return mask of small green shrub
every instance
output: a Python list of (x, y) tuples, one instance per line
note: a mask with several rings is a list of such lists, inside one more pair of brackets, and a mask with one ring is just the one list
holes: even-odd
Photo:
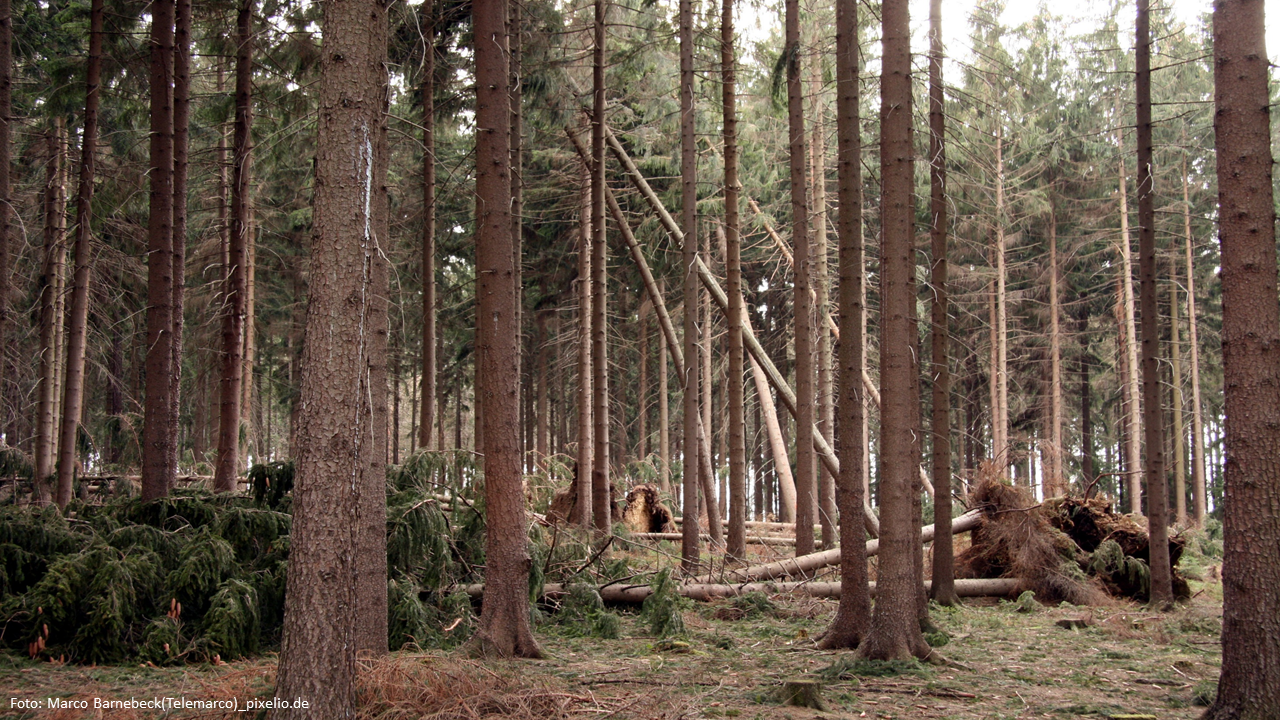
[(656, 574), (650, 585), (651, 593), (643, 602), (641, 615), (651, 634), (660, 638), (666, 638), (685, 635), (683, 612), (690, 604), (689, 600), (678, 594), (678, 582), (673, 578), (671, 568), (665, 568)]

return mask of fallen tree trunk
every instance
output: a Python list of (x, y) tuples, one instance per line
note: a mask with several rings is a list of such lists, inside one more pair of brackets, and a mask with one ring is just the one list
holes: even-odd
[[(623, 166), (629, 178), (654, 210), (675, 246), (681, 249), (685, 241), (683, 233), (610, 129), (605, 126), (606, 139), (612, 152)], [(796, 411), (796, 395), (761, 345), (749, 325), (743, 328), (743, 339), (745, 348), (760, 366), (782, 403), (794, 418)], [(721, 313), (727, 313), (728, 299), (724, 290), (701, 258), (697, 258), (695, 268), (697, 275)], [(813, 443), (823, 465), (834, 478), (840, 476), (839, 461), (832, 447), (815, 423), (813, 437)], [(879, 521), (868, 503), (864, 503), (865, 524), (870, 535), (879, 536)]]
[[(749, 544), (773, 545), (782, 546), (795, 546), (795, 537), (775, 536), (757, 536), (746, 536), (745, 540)], [(625, 540), (679, 540), (683, 537), (681, 533), (653, 532), (630, 533), (627, 538), (619, 538)], [(699, 535), (701, 539), (709, 539), (709, 534), (703, 533)]]
[[(814, 597), (839, 598), (842, 584), (838, 582), (772, 582), (736, 584), (688, 584), (676, 586), (680, 595), (696, 600), (707, 601), (718, 598), (733, 597), (752, 592), (759, 592), (771, 594), (786, 593), (797, 593)], [(996, 579), (957, 579), (954, 584), (958, 596), (965, 597), (1011, 597), (1021, 586), (1023, 580), (1016, 578), (1000, 578)], [(652, 593), (648, 585), (629, 586), (611, 585), (598, 589), (604, 602), (633, 604), (642, 602)], [(565, 588), (558, 584), (548, 584), (543, 586), (541, 598), (550, 600), (565, 595)], [(484, 584), (471, 584), (464, 588), (470, 597), (479, 598), (483, 596)], [(868, 582), (870, 593), (874, 597), (876, 593), (876, 582)], [(924, 584), (927, 592), (931, 582), (926, 580)]]
[[(797, 575), (807, 575), (825, 566), (839, 564), (841, 557), (841, 551), (839, 547), (829, 550), (761, 565), (751, 566), (728, 572), (720, 576), (705, 575), (693, 578), (692, 582), (696, 584), (719, 582), (740, 583), (774, 579)], [(980, 525), (985, 514), (980, 510), (973, 510), (954, 519), (952, 523), (952, 533), (956, 534), (970, 530)], [(931, 524), (921, 528), (921, 542), (931, 542), (934, 536), (935, 526)], [(872, 539), (866, 543), (866, 553), (868, 557), (877, 555), (879, 546), (879, 539)]]

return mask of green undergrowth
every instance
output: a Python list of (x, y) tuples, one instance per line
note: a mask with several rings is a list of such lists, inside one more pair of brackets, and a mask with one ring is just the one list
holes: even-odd
[[(83, 663), (149, 662), (159, 665), (245, 658), (277, 647), (282, 626), (291, 522), (292, 464), (274, 463), (250, 469), (251, 496), (215, 495), (202, 490), (180, 490), (154, 502), (120, 497), (95, 506), (74, 501), (65, 516), (55, 508), (0, 506), (0, 644), (31, 658)], [(390, 647), (451, 647), (470, 637), (476, 619), (464, 584), (483, 582), (485, 524), (482, 483), (474, 457), (467, 453), (421, 453), (387, 471), (388, 626)], [(579, 575), (625, 577), (626, 566), (571, 535), (553, 539), (539, 528), (530, 534), (537, 582), (567, 582)], [(602, 610), (579, 609), (595, 636), (617, 635)]]

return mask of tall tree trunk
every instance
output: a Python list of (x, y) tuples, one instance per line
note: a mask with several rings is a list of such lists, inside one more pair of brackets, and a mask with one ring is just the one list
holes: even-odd
[(1184, 152), (1182, 169), (1185, 249), (1185, 263), (1187, 275), (1187, 294), (1191, 392), (1192, 472), (1193, 517), (1197, 526), (1202, 526), (1207, 512), (1206, 494), (1204, 428), (1200, 391), (1198, 334), (1195, 289), (1195, 271), (1192, 248), (1193, 244), (1188, 186), (1189, 180)]
[(478, 319), (477, 335), (483, 383), (478, 400), (483, 409), (487, 565), (485, 600), (473, 646), (480, 653), (505, 657), (541, 657), (541, 653), (533, 638), (529, 623), (527, 520), (522, 484), (518, 418), (519, 376), (515, 369), (519, 351), (511, 211), (511, 180), (507, 167), (510, 156), (508, 70), (504, 29), (508, 6), (505, 0), (479, 0), (471, 8), (476, 42), (477, 127), (494, 129), (477, 135), (476, 155)]
[(7, 442), (12, 445), (18, 445), (16, 434), (17, 414), (15, 394), (16, 382), (9, 356), (8, 328), (9, 324), (9, 302), (11, 291), (11, 218), (13, 205), (10, 162), (11, 154), (12, 36), (12, 17), (11, 0), (0, 0), (0, 432), (5, 433)]
[(1172, 411), (1171, 431), (1173, 436), (1172, 440), (1174, 489), (1176, 522), (1179, 527), (1185, 527), (1187, 523), (1185, 444), (1184, 415), (1183, 411), (1184, 401), (1182, 385), (1182, 355), (1181, 350), (1180, 321), (1177, 262), (1170, 265), (1171, 276), (1169, 285), (1170, 303), (1170, 347)]
[(607, 357), (606, 299), (607, 283), (605, 217), (604, 113), (606, 105), (605, 90), (605, 46), (606, 0), (594, 0), (593, 95), (594, 103), (592, 119), (592, 281), (591, 332), (592, 353), (593, 461), (590, 484), (592, 495), (593, 524), (597, 532), (607, 534), (610, 530), (610, 423)]
[(913, 555), (920, 543), (912, 515), (913, 495), (918, 475), (919, 408), (914, 393), (918, 371), (916, 358), (914, 234), (913, 230), (910, 26), (906, 0), (887, 0), (882, 7), (883, 45), (881, 92), (881, 165), (883, 220), (881, 259), (881, 395), (880, 470), (881, 528), (877, 588), (878, 594), (867, 635), (859, 649), (860, 656), (884, 660), (926, 656), (930, 652), (921, 635), (917, 614), (917, 597), (922, 580), (915, 570)]
[(1088, 322), (1087, 315), (1082, 315), (1079, 321), (1078, 337), (1081, 345), (1078, 366), (1080, 379), (1081, 427), (1081, 453), (1082, 487), (1087, 488), (1093, 483), (1095, 477), (1094, 466), (1094, 453), (1091, 392), (1089, 357), (1087, 340), (1085, 336)]
[(65, 373), (65, 341), (67, 262), (67, 187), (69, 179), (68, 142), (65, 118), (59, 116), (54, 118), (54, 140), (57, 159), (57, 173), (52, 189), (52, 207), (49, 216), (53, 224), (52, 229), (56, 250), (56, 270), (53, 275), (53, 354), (53, 376), (51, 404), (52, 410), (52, 425), (50, 429), (49, 462), (49, 482), (51, 487), (56, 481), (53, 475), (56, 471), (55, 463), (58, 456), (58, 439), (61, 420), (61, 400), (63, 392)]
[(92, 0), (90, 11), (89, 53), (86, 71), (86, 96), (77, 200), (74, 284), (68, 330), (67, 353), (58, 464), (57, 503), (63, 510), (71, 500), (76, 467), (76, 435), (81, 421), (84, 395), (84, 375), (91, 265), (91, 207), (94, 180), (101, 70), (103, 52), (104, 0)]
[(698, 303), (698, 286), (694, 268), (697, 263), (697, 210), (695, 112), (694, 104), (693, 31), (692, 0), (679, 0), (680, 80), (682, 229), (684, 237), (682, 249), (683, 305), (683, 355), (687, 362), (679, 378), (683, 388), (682, 481), (682, 567), (687, 574), (693, 572), (699, 565), (699, 531), (698, 514), (699, 438), (697, 433), (699, 406), (697, 365), (698, 349), (697, 311)]
[(241, 465), (239, 440), (242, 411), (243, 353), (245, 348), (247, 293), (247, 249), (250, 242), (249, 213), (250, 174), (252, 157), (252, 87), (253, 45), (252, 22), (255, 0), (242, 0), (237, 19), (235, 114), (232, 156), (232, 172), (228, 259), (225, 280), (222, 326), (222, 356), (219, 434), (214, 484), (216, 492), (234, 491)]
[(1057, 496), (1066, 492), (1065, 479), (1062, 466), (1063, 446), (1062, 422), (1063, 410), (1061, 344), (1059, 271), (1057, 249), (1057, 222), (1056, 209), (1052, 197), (1053, 189), (1051, 180), (1050, 195), (1049, 236), (1047, 240), (1049, 247), (1050, 342), (1049, 411), (1048, 445), (1046, 449), (1047, 461), (1045, 465), (1045, 497)]
[(641, 300), (637, 312), (638, 344), (639, 383), (637, 395), (637, 431), (636, 460), (643, 462), (646, 457), (648, 446), (647, 440), (648, 426), (647, 422), (649, 386), (649, 357), (648, 316), (650, 305)]
[(1119, 159), (1119, 192), (1121, 235), (1119, 272), (1121, 281), (1122, 340), (1125, 390), (1123, 394), (1127, 396), (1124, 407), (1125, 466), (1129, 512), (1140, 515), (1142, 511), (1142, 478), (1140, 400), (1138, 355), (1133, 286), (1132, 281), (1132, 263), (1128, 211), (1127, 179), (1122, 134), (1117, 131), (1117, 144)]
[(1223, 590), (1222, 667), (1216, 700), (1204, 716), (1208, 720), (1250, 720), (1275, 717), (1280, 700), (1280, 542), (1280, 465), (1276, 464), (1275, 449), (1280, 446), (1280, 306), (1277, 302), (1277, 264), (1269, 118), (1268, 63), (1265, 44), (1263, 0), (1217, 0), (1214, 5), (1213, 30), (1218, 194), (1221, 241), (1222, 318), (1227, 460), (1225, 485)]
[[(811, 289), (814, 295), (814, 338), (816, 357), (816, 419), (819, 430), (825, 438), (833, 439), (834, 401), (832, 369), (832, 333), (824, 320), (830, 317), (830, 284), (827, 253), (826, 151), (822, 72), (822, 56), (818, 49), (820, 29), (811, 22), (813, 49), (808, 66), (808, 91), (813, 124), (810, 136), (810, 186), (812, 190), (812, 266)], [(819, 463), (816, 490), (818, 517), (824, 547), (833, 547), (837, 538), (834, 476)]]
[[(837, 406), (837, 443), (842, 471), (837, 475), (841, 556), (841, 594), (835, 617), (820, 643), (823, 648), (857, 647), (866, 635), (871, 607), (867, 576), (864, 528), (858, 520), (864, 503), (863, 464), (867, 450), (862, 432), (867, 407), (862, 374), (865, 363), (865, 344), (862, 332), (848, 332), (838, 341), (840, 402)], [(865, 311), (863, 300), (865, 277), (863, 269), (862, 194), (860, 125), (858, 16), (856, 0), (836, 0), (837, 160), (839, 199), (839, 313), (842, 326), (855, 329), (861, 325)]]
[(1005, 186), (1003, 152), (1003, 121), (1000, 114), (996, 113), (995, 152), (996, 158), (995, 261), (996, 271), (994, 305), (993, 355), (992, 380), (995, 386), (993, 401), (993, 439), (991, 451), (998, 466), (1003, 471), (1010, 463), (1008, 400), (1008, 336), (1006, 283), (1007, 279), (1005, 225)]
[(246, 231), (245, 243), (243, 348), (241, 355), (241, 389), (242, 395), (240, 405), (241, 421), (245, 431), (247, 450), (255, 456), (255, 460), (261, 455), (259, 423), (255, 419), (255, 401), (257, 384), (255, 380), (256, 359), (256, 249), (257, 221), (253, 211), (252, 188), (252, 166), (250, 165), (245, 177)]
[[(389, 410), (387, 397), (388, 379), (390, 249), (390, 209), (387, 182), (389, 155), (387, 116), (389, 109), (389, 80), (386, 63), (389, 33), (384, 4), (381, 12), (371, 17), (368, 41), (376, 57), (374, 85), (381, 90), (380, 105), (373, 117), (372, 148), (366, 143), (365, 149), (372, 154), (372, 177), (366, 176), (365, 200), (367, 211), (366, 235), (371, 235), (366, 256), (369, 278), (368, 291), (361, 331), (364, 343), (362, 372), (367, 373), (367, 385), (363, 390), (368, 395), (370, 406), (369, 452), (362, 455), (355, 567), (357, 580), (355, 641), (357, 653), (381, 656), (388, 652), (388, 624), (386, 520)], [(267, 450), (259, 445), (260, 462), (267, 462)], [(259, 408), (267, 401), (259, 394)]]
[(535, 341), (536, 405), (535, 411), (536, 419), (536, 431), (535, 446), (538, 468), (546, 468), (546, 459), (550, 456), (550, 426), (551, 422), (548, 386), (549, 378), (547, 365), (548, 345), (546, 312), (538, 312), (535, 317), (536, 331)]
[(1153, 151), (1151, 105), (1151, 48), (1149, 0), (1137, 0), (1136, 41), (1136, 65), (1138, 190), (1142, 366), (1142, 392), (1145, 439), (1145, 473), (1150, 544), (1150, 597), (1153, 604), (1167, 606), (1174, 602), (1168, 542), (1168, 494), (1165, 470), (1165, 429), (1161, 399), (1160, 368), (1160, 338), (1156, 257), (1154, 180), (1152, 175)]
[(734, 0), (723, 0), (721, 20), (721, 59), (724, 149), (725, 237), (726, 289), (729, 298), (728, 327), (728, 366), (727, 373), (729, 444), (729, 515), (727, 549), (729, 556), (746, 559), (745, 524), (747, 513), (746, 456), (744, 389), (744, 354), (742, 332), (745, 311), (742, 290), (741, 253), (739, 230), (739, 193), (736, 100), (736, 62), (735, 31), (733, 19)]
[(192, 0), (177, 0), (175, 11), (174, 83), (173, 94), (174, 149), (173, 202), (172, 309), (171, 386), (168, 422), (175, 437), (170, 449), (171, 457), (169, 464), (176, 471), (181, 459), (181, 443), (178, 436), (181, 417), (181, 390), (184, 324), (184, 307), (187, 222), (189, 134), (191, 80), (190, 76), (192, 8)]
[[(277, 691), (282, 696), (308, 698), (309, 708), (276, 710), (271, 718), (333, 718), (354, 716), (356, 657), (361, 635), (359, 584), (378, 581), (361, 575), (361, 538), (366, 522), (368, 465), (383, 462), (377, 438), (377, 423), (371, 361), (376, 353), (376, 292), (379, 273), (376, 206), (384, 203), (385, 164), (376, 155), (386, 99), (386, 13), (378, 0), (331, 0), (324, 5), (325, 50), (322, 60), (316, 167), (314, 229), (304, 362), (308, 370), (302, 377), (297, 481), (293, 493), (293, 524)], [(492, 473), (487, 486), (501, 486), (498, 473)], [(490, 553), (489, 567), (492, 573), (499, 553)], [(496, 510), (488, 505), (491, 524)]]
[[(671, 461), (668, 357), (669, 353), (668, 341), (665, 333), (659, 333), (658, 373), (659, 415), (659, 439), (660, 486), (664, 497), (671, 497), (670, 466)], [(665, 297), (665, 279), (659, 279), (659, 295)]]
[[(423, 228), (421, 257), (422, 307), (422, 349), (421, 412), (418, 444), (422, 450), (432, 450), (432, 433), (435, 422), (435, 399), (437, 395), (437, 369), (438, 359), (436, 353), (437, 311), (435, 268), (436, 240), (436, 189), (434, 99), (435, 85), (436, 24), (434, 0), (423, 0), (421, 12), (424, 18), (424, 42), (422, 76), (423, 188)], [(443, 450), (443, 446), (436, 446), (435, 450)]]
[(806, 146), (800, 61), (799, 0), (787, 0), (785, 4), (785, 55), (787, 64), (787, 79), (792, 235), (795, 255), (794, 310), (796, 373), (796, 491), (796, 556), (813, 553), (814, 544), (813, 532), (816, 465), (813, 443), (815, 412), (814, 404), (815, 376), (813, 301), (810, 296), (812, 271), (808, 217)]
[(593, 525), (594, 519), (592, 503), (593, 497), (591, 482), (594, 452), (593, 431), (593, 385), (591, 332), (593, 295), (592, 290), (592, 215), (590, 169), (589, 162), (586, 167), (587, 175), (580, 209), (578, 270), (578, 381), (579, 385), (577, 429), (578, 451), (576, 474), (577, 489), (576, 508), (576, 520), (588, 531)]
[(148, 235), (148, 284), (146, 382), (143, 438), (142, 499), (151, 500), (166, 495), (174, 484), (176, 468), (171, 465), (176, 428), (170, 427), (172, 382), (173, 208), (173, 185), (174, 137), (172, 76), (173, 72), (175, 0), (156, 0), (152, 5), (152, 21), (150, 49), (150, 193)]
[(60, 121), (44, 133), (48, 156), (43, 201), (44, 226), (43, 230), (44, 258), (39, 290), (40, 356), (34, 446), (34, 466), (37, 503), (46, 506), (53, 500), (57, 432), (55, 407), (58, 399), (58, 297), (65, 263), (66, 245), (59, 229), (59, 185), (62, 175), (63, 153)]
[[(526, 408), (526, 393), (523, 381), (524, 375), (523, 276), (522, 262), (523, 254), (523, 123), (521, 78), (522, 70), (522, 31), (523, 23), (522, 2), (508, 2), (508, 53), (510, 108), (510, 134), (512, 248), (514, 289), (516, 302), (514, 319), (517, 339), (517, 351), (515, 359), (515, 367), (518, 380), (517, 408)], [(527, 456), (526, 449), (527, 444), (522, 433), (518, 439), (522, 472), (526, 465)], [(521, 423), (521, 427), (527, 427), (526, 423)]]
[(951, 606), (960, 602), (954, 588), (954, 562), (951, 532), (952, 502), (951, 479), (951, 380), (949, 354), (948, 219), (946, 190), (945, 105), (942, 72), (943, 53), (942, 40), (941, 0), (930, 0), (929, 100), (930, 146), (930, 226), (932, 261), (931, 273), (932, 297), (931, 349), (932, 361), (932, 410), (931, 425), (935, 539), (933, 544), (931, 597), (941, 605)]

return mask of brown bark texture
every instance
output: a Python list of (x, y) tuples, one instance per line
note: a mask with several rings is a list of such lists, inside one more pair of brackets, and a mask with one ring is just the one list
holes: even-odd
[(682, 440), (683, 467), (682, 472), (682, 514), (687, 519), (683, 527), (682, 568), (689, 573), (699, 565), (698, 491), (697, 480), (700, 462), (697, 426), (699, 422), (698, 380), (695, 360), (698, 356), (698, 333), (696, 311), (698, 304), (697, 282), (693, 269), (697, 263), (697, 224), (696, 147), (693, 85), (694, 79), (693, 56), (693, 17), (691, 0), (679, 0), (680, 73), (682, 231), (683, 318), (683, 356), (688, 361), (679, 377), (682, 388), (683, 431)]
[(176, 469), (171, 463), (177, 428), (168, 426), (171, 411), (173, 254), (173, 165), (174, 161), (173, 80), (174, 26), (176, 7), (174, 0), (156, 0), (152, 5), (152, 23), (150, 39), (150, 189), (148, 235), (148, 286), (146, 375), (141, 480), (143, 500), (151, 500), (168, 494), (174, 482)]
[(229, 492), (235, 489), (241, 462), (239, 441), (244, 378), (243, 365), (246, 329), (248, 246), (250, 242), (249, 214), (252, 149), (251, 129), (253, 120), (252, 95), (253, 42), (252, 25), (254, 0), (243, 0), (237, 15), (237, 47), (235, 77), (235, 115), (233, 135), (231, 199), (227, 265), (225, 269), (221, 331), (221, 367), (219, 427), (214, 486), (216, 492)]
[(1264, 0), (1216, 0), (1213, 13), (1217, 163), (1223, 318), (1222, 339), (1226, 412), (1226, 443), (1223, 588), (1222, 670), (1215, 702), (1205, 714), (1207, 720), (1275, 718), (1280, 704), (1280, 511), (1280, 462), (1275, 451), (1280, 445), (1280, 306), (1277, 302), (1277, 266), (1269, 121), (1268, 64), (1265, 45)]
[(592, 151), (592, 229), (591, 258), (592, 288), (591, 325), (592, 381), (593, 460), (590, 485), (592, 497), (593, 525), (597, 532), (607, 535), (610, 531), (610, 439), (606, 312), (607, 286), (605, 208), (605, 141), (604, 137), (606, 97), (605, 76), (606, 0), (594, 0)]
[(86, 73), (86, 95), (76, 211), (75, 270), (68, 329), (62, 416), (56, 499), (59, 507), (64, 509), (71, 499), (76, 468), (76, 437), (83, 411), (85, 357), (91, 264), (91, 214), (98, 126), (99, 89), (103, 48), (104, 0), (92, 0), (90, 11), (89, 51)]
[(44, 220), (43, 234), (44, 254), (39, 287), (39, 331), (40, 353), (34, 442), (33, 446), (36, 498), (38, 505), (46, 505), (53, 501), (55, 461), (57, 442), (57, 419), (59, 350), (58, 345), (59, 312), (58, 307), (66, 254), (65, 239), (60, 231), (60, 218), (62, 210), (60, 201), (64, 151), (61, 122), (57, 122), (45, 132), (44, 140), (47, 152), (46, 177), (42, 200)]
[(744, 377), (744, 354), (742, 336), (743, 319), (745, 311), (742, 293), (741, 244), (739, 233), (739, 194), (736, 100), (736, 57), (733, 0), (723, 0), (721, 23), (721, 54), (724, 150), (725, 236), (726, 287), (729, 298), (728, 327), (728, 356), (727, 385), (729, 409), (729, 515), (727, 549), (729, 555), (736, 558), (746, 558), (745, 529), (747, 506)]
[(18, 442), (12, 431), (17, 419), (13, 403), (13, 379), (8, 346), (9, 304), (11, 289), (11, 236), (12, 192), (10, 167), (12, 70), (12, 13), (11, 0), (0, 0), (0, 432), (6, 432), (10, 443)]
[(421, 273), (423, 293), (422, 306), (422, 362), (421, 399), (418, 446), (423, 450), (443, 450), (442, 446), (433, 448), (433, 429), (435, 425), (435, 403), (437, 396), (436, 315), (437, 309), (435, 273), (436, 227), (435, 113), (434, 106), (436, 35), (434, 0), (424, 0), (421, 12), (425, 18), (423, 33), (424, 42), (422, 74), (423, 196), (423, 223)]
[[(836, 614), (820, 643), (823, 648), (852, 648), (860, 644), (867, 631), (871, 607), (868, 588), (865, 534), (860, 518), (864, 501), (862, 470), (866, 449), (862, 432), (866, 406), (862, 372), (865, 362), (865, 342), (861, 332), (849, 332), (838, 341), (838, 384), (841, 402), (837, 403), (837, 446), (842, 470), (836, 477), (839, 512), (841, 591)], [(863, 268), (862, 193), (860, 128), (858, 16), (856, 0), (836, 0), (837, 137), (837, 165), (839, 193), (839, 314), (844, 327), (859, 328), (865, 309), (862, 302), (865, 279)]]
[(366, 464), (383, 461), (384, 448), (377, 445), (370, 362), (376, 293), (378, 244), (374, 207), (385, 181), (385, 166), (376, 156), (386, 94), (386, 13), (379, 0), (331, 0), (324, 5), (324, 40), (318, 121), (314, 224), (304, 361), (309, 370), (302, 377), (297, 479), (293, 494), (294, 515), (276, 696), (308, 699), (309, 708), (274, 710), (271, 718), (327, 719), (354, 716), (359, 584), (379, 580), (360, 576), (360, 537), (365, 524)]
[(175, 9), (173, 113), (174, 131), (173, 216), (171, 342), (171, 386), (167, 421), (173, 433), (168, 464), (176, 473), (181, 457), (181, 448), (179, 440), (184, 323), (185, 268), (186, 254), (190, 108), (191, 80), (191, 48), (192, 0), (177, 0)]
[(472, 5), (472, 20), (476, 39), (477, 137), (476, 148), (477, 306), (480, 374), (485, 378), (478, 399), (483, 415), (486, 522), (486, 592), (479, 624), (471, 646), (477, 654), (504, 657), (542, 657), (529, 624), (528, 574), (530, 569), (520, 441), (519, 408), (520, 380), (516, 365), (519, 348), (511, 225), (510, 128), (506, 34), (507, 0), (479, 0)]
[(1160, 339), (1157, 272), (1154, 181), (1152, 172), (1153, 156), (1150, 59), (1151, 49), (1149, 0), (1138, 0), (1136, 27), (1137, 173), (1140, 278), (1142, 381), (1145, 445), (1145, 478), (1150, 542), (1151, 602), (1164, 607), (1174, 601), (1168, 547), (1168, 502), (1162, 393), (1160, 378)]
[(815, 359), (813, 315), (813, 300), (810, 295), (811, 267), (807, 188), (806, 143), (800, 61), (799, 0), (787, 0), (785, 4), (785, 38), (784, 55), (786, 59), (788, 110), (788, 147), (790, 162), (790, 191), (792, 218), (792, 235), (795, 257), (794, 306), (796, 395), (795, 417), (796, 421), (796, 554), (803, 555), (812, 552), (814, 545), (813, 531), (816, 466), (813, 446), (815, 434)]
[(933, 547), (931, 596), (940, 604), (948, 606), (958, 603), (954, 590), (954, 556), (950, 528), (952, 520), (951, 463), (951, 378), (949, 360), (948, 220), (946, 189), (944, 98), (942, 74), (941, 0), (930, 0), (929, 101), (930, 151), (930, 228), (932, 261), (930, 282), (932, 286), (931, 346), (932, 366), (931, 468), (934, 488), (934, 525), (938, 530)]
[(911, 85), (909, 13), (906, 0), (887, 0), (882, 7), (883, 47), (880, 124), (882, 131), (880, 144), (883, 217), (881, 253), (882, 280), (881, 345), (881, 393), (882, 401), (880, 444), (881, 555), (878, 570), (879, 597), (873, 610), (869, 631), (858, 651), (862, 657), (886, 660), (925, 656), (929, 650), (923, 639), (917, 617), (917, 593), (921, 591), (920, 577), (913, 567), (920, 536), (911, 514), (918, 467), (919, 410), (915, 402), (916, 380), (915, 266), (913, 232)]
[(577, 443), (578, 449), (576, 474), (577, 490), (577, 504), (574, 513), (577, 522), (589, 531), (593, 524), (593, 493), (588, 489), (593, 463), (593, 400), (592, 387), (594, 375), (591, 371), (592, 358), (591, 333), (591, 306), (593, 301), (591, 263), (592, 230), (590, 164), (584, 156), (585, 179), (580, 210), (578, 262), (578, 354), (577, 363), (579, 390), (577, 400)]

